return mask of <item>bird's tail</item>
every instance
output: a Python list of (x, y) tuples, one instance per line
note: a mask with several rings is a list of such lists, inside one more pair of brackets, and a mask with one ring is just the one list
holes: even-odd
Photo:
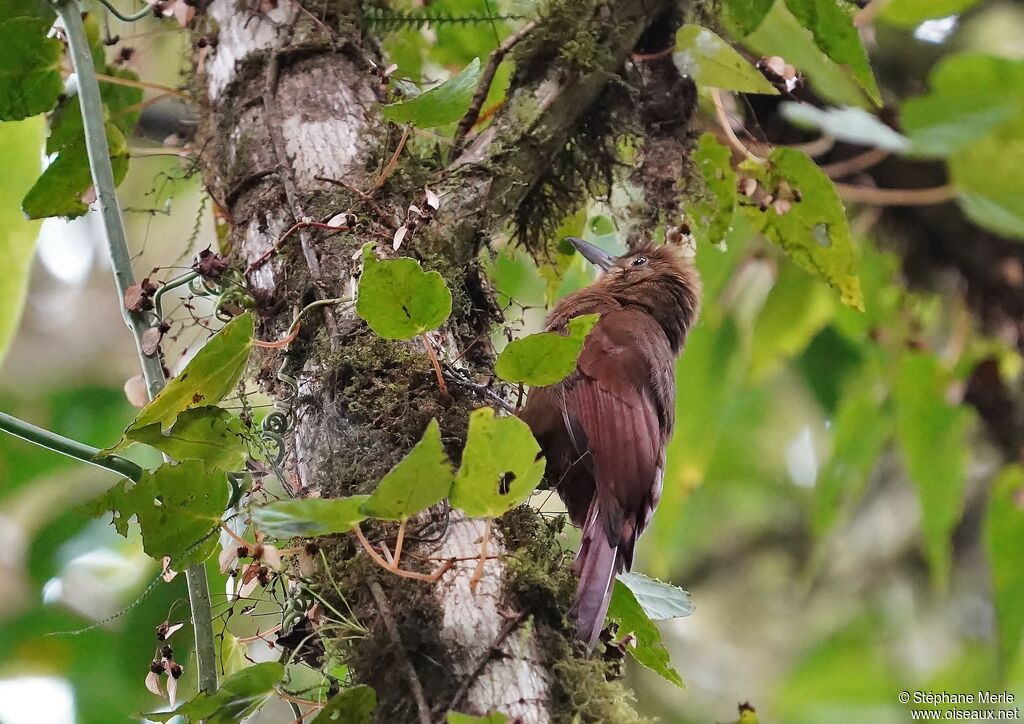
[(580, 577), (574, 601), (570, 612), (575, 619), (578, 638), (586, 643), (588, 651), (592, 650), (602, 630), (605, 617), (607, 612), (616, 575), (625, 565), (617, 546), (610, 545), (595, 501), (584, 527), (581, 545), (573, 568)]

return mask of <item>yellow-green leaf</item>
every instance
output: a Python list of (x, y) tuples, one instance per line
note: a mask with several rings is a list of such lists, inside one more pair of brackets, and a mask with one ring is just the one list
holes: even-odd
[(587, 336), (599, 319), (600, 314), (586, 314), (569, 321), (567, 334), (541, 332), (510, 342), (498, 357), (495, 366), (495, 373), (506, 381), (534, 386), (544, 386), (557, 383), (573, 372)]
[(311, 721), (310, 724), (329, 724), (333, 722), (340, 724), (370, 724), (373, 720), (373, 713), (377, 705), (376, 693), (372, 687), (365, 685), (361, 685), (345, 689), (334, 695)]
[(668, 681), (680, 688), (685, 688), (682, 679), (671, 664), (669, 655), (662, 642), (660, 631), (644, 610), (629, 587), (618, 579), (614, 586), (607, 616), (610, 621), (618, 625), (619, 639), (631, 633), (634, 639), (627, 645), (627, 650), (637, 662), (658, 674)]
[(787, 252), (800, 266), (822, 279), (839, 292), (843, 303), (862, 311), (864, 304), (859, 281), (855, 269), (855, 251), (844, 207), (832, 182), (811, 159), (801, 152), (790, 148), (777, 148), (764, 165), (745, 161), (742, 168), (761, 183), (764, 190), (779, 199), (787, 197), (779, 191), (783, 183), (790, 187), (792, 199), (781, 209), (777, 203), (768, 205), (763, 210), (754, 204), (746, 206), (747, 215), (755, 226)]
[(480, 408), (471, 413), (468, 435), (461, 466), (450, 494), (450, 503), (472, 517), (497, 517), (526, 500), (542, 479), (546, 463), (543, 458), (538, 459), (540, 448), (526, 423), (514, 417), (496, 417), (493, 408)]
[(453, 481), (453, 475), (450, 463), (442, 445), (439, 426), (436, 420), (431, 420), (421, 440), (379, 483), (374, 492), (361, 507), (361, 512), (370, 517), (388, 520), (404, 520), (447, 497)]
[(720, 88), (725, 90), (773, 95), (778, 95), (778, 90), (752, 65), (728, 43), (710, 30), (701, 26), (688, 24), (681, 27), (676, 34), (676, 52), (672, 58), (681, 73), (692, 78), (699, 86)]
[(170, 381), (158, 395), (141, 410), (118, 444), (104, 452), (108, 454), (125, 446), (130, 435), (142, 428), (159, 423), (161, 431), (170, 429), (181, 413), (191, 408), (216, 404), (233, 390), (243, 371), (248, 360), (254, 331), (252, 314), (246, 313), (232, 320), (208, 341), (178, 375)]
[(226, 410), (215, 406), (204, 406), (186, 410), (180, 414), (170, 430), (164, 433), (160, 422), (138, 428), (129, 428), (126, 434), (131, 440), (149, 445), (177, 460), (192, 458), (202, 459), (210, 466), (229, 471), (239, 470), (243, 467), (247, 456), (245, 441), (247, 431), (240, 418)]
[(409, 122), (419, 127), (436, 127), (459, 120), (467, 110), (475, 90), (480, 73), (480, 58), (475, 58), (462, 71), (439, 85), (408, 100), (386, 106), (382, 110), (383, 115), (393, 121), (400, 122)]
[(811, 33), (817, 46), (830, 58), (838, 64), (847, 66), (874, 104), (881, 105), (881, 97), (867, 55), (852, 19), (853, 6), (848, 4), (841, 4), (835, 0), (785, 0), (787, 7), (797, 21)]
[(251, 514), (254, 524), (264, 533), (278, 539), (288, 538), (297, 536), (310, 537), (346, 532), (368, 517), (360, 511), (361, 506), (369, 499), (369, 495), (357, 495), (343, 498), (323, 499), (315, 498), (277, 501), (264, 506), (252, 507)]
[(700, 137), (692, 155), (692, 161), (700, 172), (704, 182), (704, 194), (692, 203), (688, 209), (693, 232), (698, 243), (722, 246), (732, 227), (736, 207), (737, 191), (737, 179), (731, 164), (731, 151), (718, 142), (712, 133), (704, 133)]
[(166, 722), (180, 715), (190, 722), (205, 722), (209, 724), (236, 724), (254, 713), (270, 698), (274, 691), (273, 687), (284, 678), (285, 666), (278, 662), (263, 662), (248, 667), (224, 679), (219, 689), (211, 694), (199, 693), (190, 701), (169, 712), (146, 713), (145, 718), (155, 721)]

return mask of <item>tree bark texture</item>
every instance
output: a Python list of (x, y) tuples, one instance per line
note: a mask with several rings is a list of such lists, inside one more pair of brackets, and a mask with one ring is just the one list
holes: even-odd
[[(417, 441), (431, 418), (438, 418), (448, 452), (458, 461), (470, 410), (488, 403), (475, 387), (456, 383), (456, 376), (472, 380), (493, 365), (487, 334), (500, 315), (475, 260), (492, 236), (518, 223), (524, 239), (537, 239), (600, 181), (606, 151), (624, 134), (638, 140), (634, 177), (647, 196), (638, 206), (630, 239), (648, 236), (658, 218), (675, 224), (695, 93), (665, 55), (641, 62), (630, 56), (670, 48), (681, 9), (664, 0), (564, 0), (551, 5), (516, 51), (516, 71), (506, 103), (486, 129), (470, 138), (457, 159), (442, 159), (420, 138), (384, 121), (379, 113), (385, 98), (378, 45), (361, 20), (359, 6), (342, 0), (284, 0), (267, 13), (238, 0), (211, 0), (195, 34), (195, 90), (204, 100), (198, 143), (207, 187), (230, 225), (231, 256), (240, 269), (260, 260), (296, 222), (353, 213), (352, 230), (338, 234), (307, 227), (294, 231), (271, 258), (246, 274), (264, 340), (280, 337), (297, 311), (313, 300), (349, 296), (362, 244), (374, 240), (385, 255), (410, 203), (424, 207), (424, 187), (441, 195), (440, 211), (405, 242), (401, 252), (442, 273), (454, 295), (453, 316), (431, 339), (450, 373), (449, 396), (441, 393), (419, 340), (401, 344), (377, 338), (343, 305), (309, 316), (288, 360), (300, 384), (285, 464), (287, 484), (296, 496), (336, 496), (367, 492)], [(348, 660), (357, 681), (375, 687), (380, 721), (442, 721), (448, 709), (481, 715), (497, 709), (516, 721), (628, 721), (635, 718), (622, 687), (608, 682), (609, 662), (585, 659), (564, 617), (574, 584), (557, 527), (525, 507), (498, 521), (483, 576), (474, 592), (469, 585), (485, 524), (439, 509), (410, 524), (405, 560), (428, 571), (437, 564), (423, 559), (463, 558), (435, 584), (403, 579), (374, 566), (348, 535), (320, 541), (345, 600), (370, 634), (355, 643), (324, 642), (326, 649)], [(258, 361), (257, 379), (271, 395), (284, 393), (274, 374), (279, 358), (271, 354)], [(394, 526), (363, 525), (371, 542), (394, 541)]]

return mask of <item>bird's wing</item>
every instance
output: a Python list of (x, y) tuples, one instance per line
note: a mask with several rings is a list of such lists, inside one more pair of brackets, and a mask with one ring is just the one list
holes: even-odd
[(563, 412), (570, 436), (583, 437), (581, 454), (589, 452), (600, 511), (609, 542), (613, 546), (621, 546), (629, 564), (633, 544), (649, 520), (660, 496), (665, 444), (672, 425), (674, 391), (673, 356), (664, 332), (652, 317), (638, 310), (622, 309), (604, 314), (588, 336), (577, 364), (578, 371), (562, 390)]

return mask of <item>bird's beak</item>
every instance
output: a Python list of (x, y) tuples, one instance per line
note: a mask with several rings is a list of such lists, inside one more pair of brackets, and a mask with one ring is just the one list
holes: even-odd
[(614, 266), (615, 258), (600, 248), (578, 237), (568, 237), (568, 240), (577, 251), (589, 262), (604, 271), (608, 271)]

